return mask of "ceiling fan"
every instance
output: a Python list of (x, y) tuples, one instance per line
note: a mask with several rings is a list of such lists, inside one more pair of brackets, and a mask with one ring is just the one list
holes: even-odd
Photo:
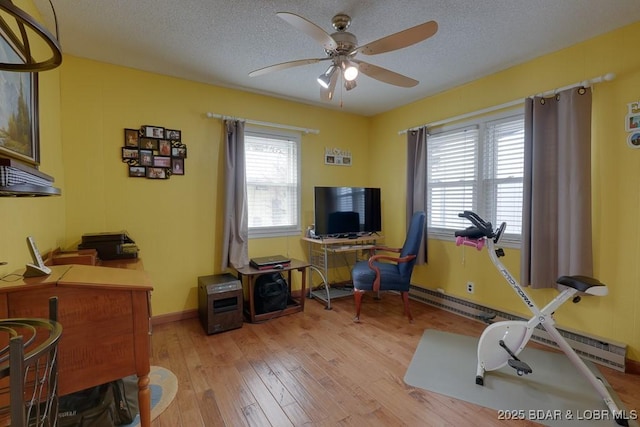
[(407, 88), (415, 86), (420, 82), (414, 79), (366, 62), (355, 59), (356, 54), (373, 55), (388, 52), (406, 47), (422, 41), (432, 36), (437, 32), (438, 26), (435, 21), (430, 21), (387, 36), (359, 47), (356, 36), (346, 31), (351, 23), (351, 17), (345, 14), (337, 14), (332, 19), (332, 24), (336, 32), (329, 34), (317, 25), (298, 15), (287, 12), (280, 12), (276, 15), (296, 28), (310, 36), (323, 46), (327, 57), (303, 59), (276, 64), (255, 70), (249, 73), (250, 78), (289, 68), (317, 63), (321, 61), (331, 61), (326, 71), (316, 79), (321, 87), (321, 99), (330, 101), (333, 97), (338, 78), (342, 77), (346, 91), (356, 88), (356, 79), (359, 72), (384, 83)]

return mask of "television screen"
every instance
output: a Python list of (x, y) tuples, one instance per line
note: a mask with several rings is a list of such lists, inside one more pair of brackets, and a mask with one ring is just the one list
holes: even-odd
[(381, 231), (381, 213), (380, 188), (356, 187), (315, 187), (315, 204), (314, 208), (315, 234), (319, 236), (337, 236), (344, 237), (377, 232)]

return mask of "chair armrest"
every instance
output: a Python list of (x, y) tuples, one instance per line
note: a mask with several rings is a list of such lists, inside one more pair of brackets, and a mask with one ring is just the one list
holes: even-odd
[(373, 284), (373, 291), (377, 292), (380, 288), (380, 272), (379, 267), (375, 266), (374, 261), (381, 260), (386, 260), (391, 261), (397, 263), (403, 263), (408, 262), (416, 258), (416, 255), (408, 255), (404, 257), (394, 257), (386, 255), (374, 255), (369, 258), (368, 263), (369, 268), (373, 270), (376, 274)]
[(385, 246), (374, 246), (370, 248), (369, 249), (369, 250), (374, 252), (377, 251), (383, 251), (387, 252), (400, 253), (402, 249), (400, 248), (393, 248)]

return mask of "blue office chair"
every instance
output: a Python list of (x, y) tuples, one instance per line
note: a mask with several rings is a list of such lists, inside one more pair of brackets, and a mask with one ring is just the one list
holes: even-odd
[[(420, 211), (413, 214), (403, 248), (392, 248), (380, 246), (373, 248), (374, 254), (366, 261), (357, 262), (352, 270), (352, 278), (354, 286), (354, 294), (356, 309), (356, 315), (353, 321), (360, 322), (361, 301), (365, 291), (374, 291), (374, 292), (391, 290), (400, 292), (403, 300), (405, 313), (411, 322), (413, 321), (409, 308), (409, 289), (411, 277), (420, 245), (424, 234), (425, 212)], [(379, 251), (398, 253), (399, 257), (375, 253)]]

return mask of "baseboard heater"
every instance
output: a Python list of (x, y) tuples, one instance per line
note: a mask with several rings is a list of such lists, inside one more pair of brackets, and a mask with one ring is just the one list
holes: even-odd
[[(415, 285), (410, 285), (410, 298), (474, 320), (485, 321), (488, 315), (496, 315), (492, 321), (511, 320), (529, 320), (516, 315), (487, 307), (456, 297), (444, 294), (435, 290), (420, 287)], [(583, 358), (625, 373), (625, 365), (626, 345), (568, 330), (557, 327), (559, 331), (575, 351)], [(551, 347), (558, 348), (554, 341), (542, 327), (538, 326), (533, 333), (532, 340)]]

